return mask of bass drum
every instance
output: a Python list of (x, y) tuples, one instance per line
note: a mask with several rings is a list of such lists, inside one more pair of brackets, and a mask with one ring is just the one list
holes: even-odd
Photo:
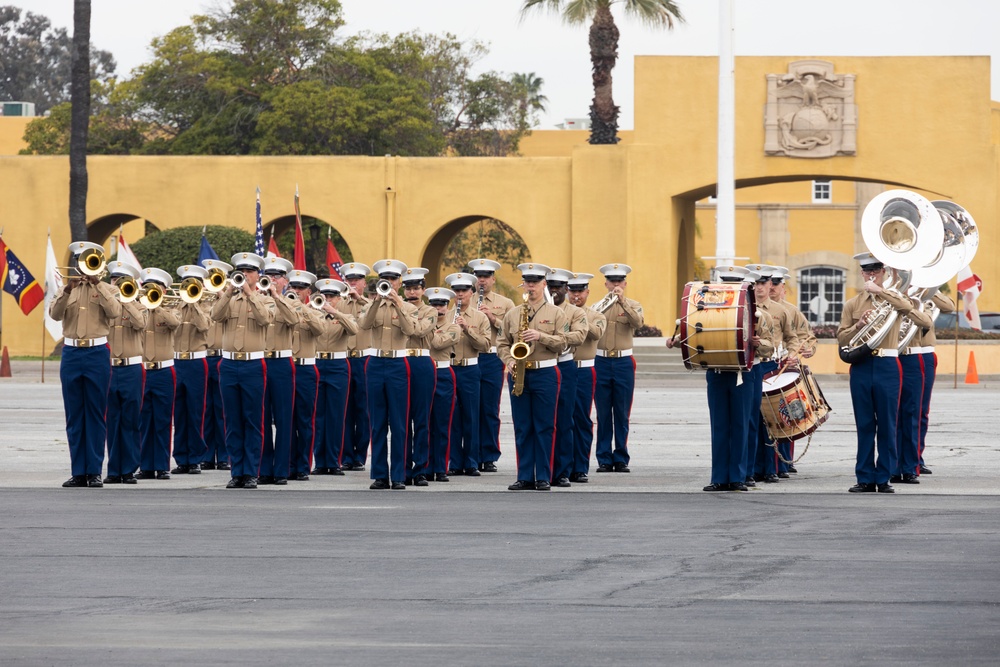
[(754, 350), (752, 342), (756, 311), (753, 288), (747, 283), (716, 283), (690, 282), (685, 285), (681, 306), (680, 334), (682, 358), (687, 369), (710, 369), (747, 371), (753, 366)]
[(801, 371), (772, 372), (763, 379), (763, 393), (761, 407), (761, 416), (765, 423), (769, 436), (774, 440), (796, 440), (810, 435), (829, 418), (830, 407), (807, 367), (802, 367)]

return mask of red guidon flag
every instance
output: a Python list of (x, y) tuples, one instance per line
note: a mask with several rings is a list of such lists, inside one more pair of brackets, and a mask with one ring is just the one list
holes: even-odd
[(328, 237), (326, 251), (326, 262), (330, 272), (330, 277), (342, 281), (343, 279), (340, 273), (342, 265), (342, 260), (338, 252), (331, 239), (330, 230), (328, 227)]
[(293, 258), (293, 268), (297, 270), (306, 270), (306, 262), (302, 226), (299, 203), (299, 197), (298, 184), (296, 188), (294, 203), (296, 222), (294, 251)]
[(981, 330), (981, 322), (976, 301), (982, 291), (982, 281), (978, 276), (972, 273), (971, 268), (968, 266), (959, 271), (957, 289), (963, 294), (965, 313), (966, 318), (969, 322), (971, 327), (976, 330)]

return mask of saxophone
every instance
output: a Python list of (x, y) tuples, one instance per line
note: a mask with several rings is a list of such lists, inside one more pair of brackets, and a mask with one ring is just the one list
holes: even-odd
[(515, 361), (515, 367), (513, 373), (514, 386), (510, 393), (515, 396), (520, 396), (523, 392), (526, 367), (525, 361), (532, 352), (533, 348), (530, 344), (521, 340), (529, 325), (527, 295), (526, 293), (523, 298), (523, 303), (521, 309), (519, 328), (517, 334), (519, 340), (510, 347), (510, 352)]

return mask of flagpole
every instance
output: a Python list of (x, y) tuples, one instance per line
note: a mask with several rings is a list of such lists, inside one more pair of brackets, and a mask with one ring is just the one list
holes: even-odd
[(962, 303), (964, 294), (956, 288), (956, 300), (957, 302), (954, 337), (954, 360), (953, 383), (953, 389), (957, 389), (958, 379), (958, 346), (959, 324), (962, 311), (963, 313)]
[(45, 384), (45, 343), (44, 343), (46, 334), (45, 319), (43, 312), (42, 323), (41, 350), (42, 354), (41, 363), (41, 383)]

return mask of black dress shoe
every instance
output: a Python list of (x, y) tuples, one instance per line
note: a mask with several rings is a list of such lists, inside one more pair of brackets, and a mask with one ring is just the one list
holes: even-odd
[(434, 480), (437, 482), (450, 482), (449, 476), (445, 473), (436, 473), (434, 476)]
[(87, 480), (86, 476), (80, 475), (82, 476), (73, 476), (66, 481), (62, 485), (63, 488), (68, 488), (87, 487)]
[(260, 476), (258, 479), (258, 485), (270, 485), (274, 483), (274, 477), (269, 475), (267, 476)]
[(497, 468), (494, 462), (485, 462), (480, 464), (480, 472), (493, 473), (497, 472)]
[(215, 465), (217, 470), (227, 471), (231, 470), (231, 466), (230, 463), (226, 462), (219, 462)]
[(213, 462), (207, 461), (201, 463), (201, 469), (204, 470), (215, 470), (217, 465)]
[(155, 479), (157, 474), (153, 471), (141, 470), (135, 475), (137, 479)]
[(187, 474), (189, 471), (189, 466), (185, 464), (186, 465), (179, 465), (170, 471), (173, 474)]
[(87, 475), (87, 486), (90, 488), (103, 488), (103, 483), (100, 475)]
[(601, 473), (605, 473), (614, 472), (615, 470), (614, 466), (609, 464), (600, 464), (597, 468), (596, 472)]
[(390, 488), (389, 481), (385, 479), (375, 479), (369, 488), (373, 490), (386, 490)]
[(798, 472), (794, 465), (789, 464), (787, 467), (787, 472), (793, 474), (797, 474)]
[(779, 479), (778, 474), (770, 474), (764, 475), (763, 480), (764, 483), (778, 483)]
[(897, 481), (906, 484), (919, 484), (920, 482), (918, 476), (911, 473), (907, 473), (902, 475), (901, 479)]
[(324, 475), (329, 474), (329, 468), (323, 467), (315, 467), (311, 472), (311, 474), (316, 475)]
[(127, 474), (122, 476), (121, 480), (123, 484), (138, 484), (134, 474)]
[(508, 486), (508, 490), (516, 491), (527, 490), (534, 490), (536, 486), (534, 482), (521, 480), (517, 480), (513, 485)]
[(353, 464), (349, 465), (342, 466), (344, 470), (355, 471), (364, 471), (366, 467), (362, 464)]
[(448, 472), (449, 475), (454, 476), (464, 475), (465, 473), (464, 469), (449, 469)]
[(258, 478), (251, 476), (245, 476), (243, 488), (248, 489), (256, 489), (258, 486)]
[(730, 490), (735, 491), (748, 491), (748, 487), (744, 483), (738, 482), (730, 483)]
[(169, 472), (165, 470), (156, 471), (156, 479), (161, 480), (168, 480), (172, 477)]
[(902, 478), (901, 475), (892, 475), (889, 481), (892, 483), (896, 483), (901, 482)]
[(703, 487), (703, 491), (710, 492), (728, 491), (730, 489), (730, 485), (727, 483), (713, 483), (705, 487)]
[(781, 479), (787, 479), (790, 477), (789, 476), (788, 472), (777, 472), (777, 477)]
[(872, 483), (859, 483), (847, 489), (850, 493), (872, 493), (876, 492), (876, 484)]
[(328, 468), (328, 474), (336, 476), (344, 476), (345, 474), (342, 468), (337, 467), (332, 468)]
[(928, 466), (924, 464), (920, 464), (918, 469), (919, 475), (926, 475), (933, 474), (931, 470)]
[(291, 478), (297, 481), (308, 481), (309, 479), (309, 475), (307, 474), (298, 474)]
[(589, 481), (588, 475), (585, 473), (572, 473), (569, 478), (569, 482), (582, 483), (588, 483)]
[(416, 476), (413, 480), (413, 485), (419, 487), (425, 487), (429, 485), (425, 475), (420, 474)]
[(188, 468), (188, 474), (201, 474), (202, 469), (200, 464), (191, 464)]
[(103, 479), (104, 484), (116, 484), (123, 483), (122, 476), (108, 476)]
[(407, 486), (411, 486), (413, 483), (413, 479), (412, 477), (408, 477), (404, 479), (404, 484)]
[(288, 479), (283, 477), (275, 477), (273, 483), (275, 485), (287, 485), (288, 481)]
[(614, 471), (620, 473), (630, 473), (629, 467), (624, 463), (614, 463)]
[(393, 481), (391, 484), (391, 490), (406, 490), (406, 486), (404, 482)]
[(877, 493), (895, 493), (894, 489), (890, 483), (883, 483), (881, 484), (877, 484)]
[(759, 473), (752, 475), (752, 479), (757, 482), (763, 482), (765, 477), (765, 475)]
[(232, 477), (225, 487), (228, 489), (239, 488), (243, 488), (244, 484), (243, 476), (238, 476), (236, 477)]
[(552, 488), (549, 482), (542, 480), (537, 480), (534, 486), (535, 490), (540, 491), (548, 491)]
[(560, 477), (556, 480), (555, 485), (561, 488), (568, 488), (572, 486), (568, 477)]
[(481, 474), (477, 468), (466, 468), (464, 472), (465, 476), (473, 476), (471, 477), (481, 476)]
[(756, 483), (754, 479), (751, 477), (745, 480), (744, 485), (749, 488), (753, 488), (756, 487)]

